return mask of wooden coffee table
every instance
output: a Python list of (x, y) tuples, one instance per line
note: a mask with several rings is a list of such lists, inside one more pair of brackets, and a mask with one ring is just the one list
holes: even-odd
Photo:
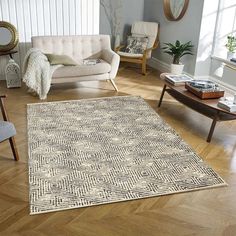
[[(212, 136), (213, 135), (216, 124), (219, 121), (223, 121), (236, 120), (236, 113), (229, 112), (226, 110), (222, 109), (217, 106), (219, 99), (211, 99), (203, 100), (199, 98), (190, 92), (185, 89), (185, 86), (175, 86), (170, 83), (164, 80), (164, 84), (163, 88), (159, 102), (158, 107), (160, 107), (165, 93), (166, 92), (178, 101), (190, 108), (212, 119), (213, 120), (210, 129), (207, 139), (207, 142), (211, 142)], [(163, 78), (163, 74), (161, 77)]]

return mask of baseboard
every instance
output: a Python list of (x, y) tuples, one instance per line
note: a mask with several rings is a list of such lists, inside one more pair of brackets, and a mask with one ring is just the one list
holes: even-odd
[[(153, 57), (149, 60), (148, 65), (151, 67), (163, 73), (169, 73), (171, 68), (170, 69), (170, 64), (167, 63), (160, 60), (156, 58)], [(191, 77), (192, 77), (194, 76), (190, 74), (185, 71), (183, 71), (183, 73)], [(198, 78), (193, 77), (196, 79)], [(199, 77), (198, 79), (200, 79)]]
[(148, 62), (148, 65), (153, 68), (161, 72), (170, 72), (170, 66), (169, 64), (162, 61), (156, 58), (152, 57)]
[[(210, 76), (194, 76), (184, 71), (184, 75), (185, 74), (189, 76), (195, 78), (193, 79), (204, 80), (210, 80), (214, 81), (220, 85), (220, 86), (224, 88), (226, 92), (232, 93), (235, 94), (236, 92), (236, 87), (223, 82), (220, 80), (214, 77)], [(148, 65), (151, 67), (158, 70), (159, 71), (163, 73), (165, 72), (166, 73), (170, 72), (170, 65), (167, 63), (160, 60), (156, 58), (153, 57), (149, 60)]]

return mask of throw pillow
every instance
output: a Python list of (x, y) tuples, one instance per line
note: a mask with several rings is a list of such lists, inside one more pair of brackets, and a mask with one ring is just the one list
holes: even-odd
[(66, 55), (49, 54), (45, 54), (48, 59), (49, 63), (52, 65), (58, 65), (71, 66), (75, 66), (79, 64), (77, 63), (70, 57)]
[(125, 52), (133, 54), (143, 54), (144, 50), (148, 49), (147, 48), (148, 42), (148, 37), (137, 37), (129, 36), (127, 40), (127, 46), (125, 50)]

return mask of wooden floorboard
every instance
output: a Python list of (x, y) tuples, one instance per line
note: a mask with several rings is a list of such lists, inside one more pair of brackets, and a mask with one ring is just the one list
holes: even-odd
[(26, 108), (26, 104), (41, 102), (38, 98), (27, 94), (25, 86), (19, 89), (6, 89), (5, 81), (0, 81), (0, 94), (8, 94), (6, 105), (10, 119), (15, 124), (17, 131), (16, 142), (19, 150), (20, 160), (17, 164), (14, 160), (8, 142), (0, 143), (0, 235), (21, 235), (38, 236), (45, 235), (114, 236), (162, 236), (177, 235), (182, 236), (186, 235), (213, 236), (223, 235), (225, 236), (236, 235), (236, 125), (235, 121), (218, 123), (211, 144), (205, 141), (211, 121), (207, 118), (189, 109), (177, 102), (169, 96), (165, 95), (161, 109), (157, 109), (157, 104), (163, 85), (158, 72), (150, 69), (147, 76), (142, 76), (138, 69), (121, 67), (116, 82), (120, 92), (115, 92), (109, 82), (88, 82), (73, 84), (53, 85), (47, 99), (43, 102), (81, 99), (114, 96), (130, 95), (141, 96), (155, 109), (160, 116), (180, 134), (183, 138), (215, 171), (221, 175), (229, 185), (228, 187), (218, 188), (133, 201), (110, 204), (99, 206), (57, 212), (32, 216), (29, 215), (28, 192), (27, 141)]

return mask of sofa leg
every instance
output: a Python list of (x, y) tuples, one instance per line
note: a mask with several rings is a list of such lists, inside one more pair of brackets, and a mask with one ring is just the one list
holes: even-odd
[(115, 80), (110, 79), (110, 81), (115, 90), (118, 92), (118, 89), (114, 81)]
[(145, 75), (147, 74), (146, 69), (147, 71), (146, 66), (146, 62), (145, 60), (142, 64), (142, 74)]

